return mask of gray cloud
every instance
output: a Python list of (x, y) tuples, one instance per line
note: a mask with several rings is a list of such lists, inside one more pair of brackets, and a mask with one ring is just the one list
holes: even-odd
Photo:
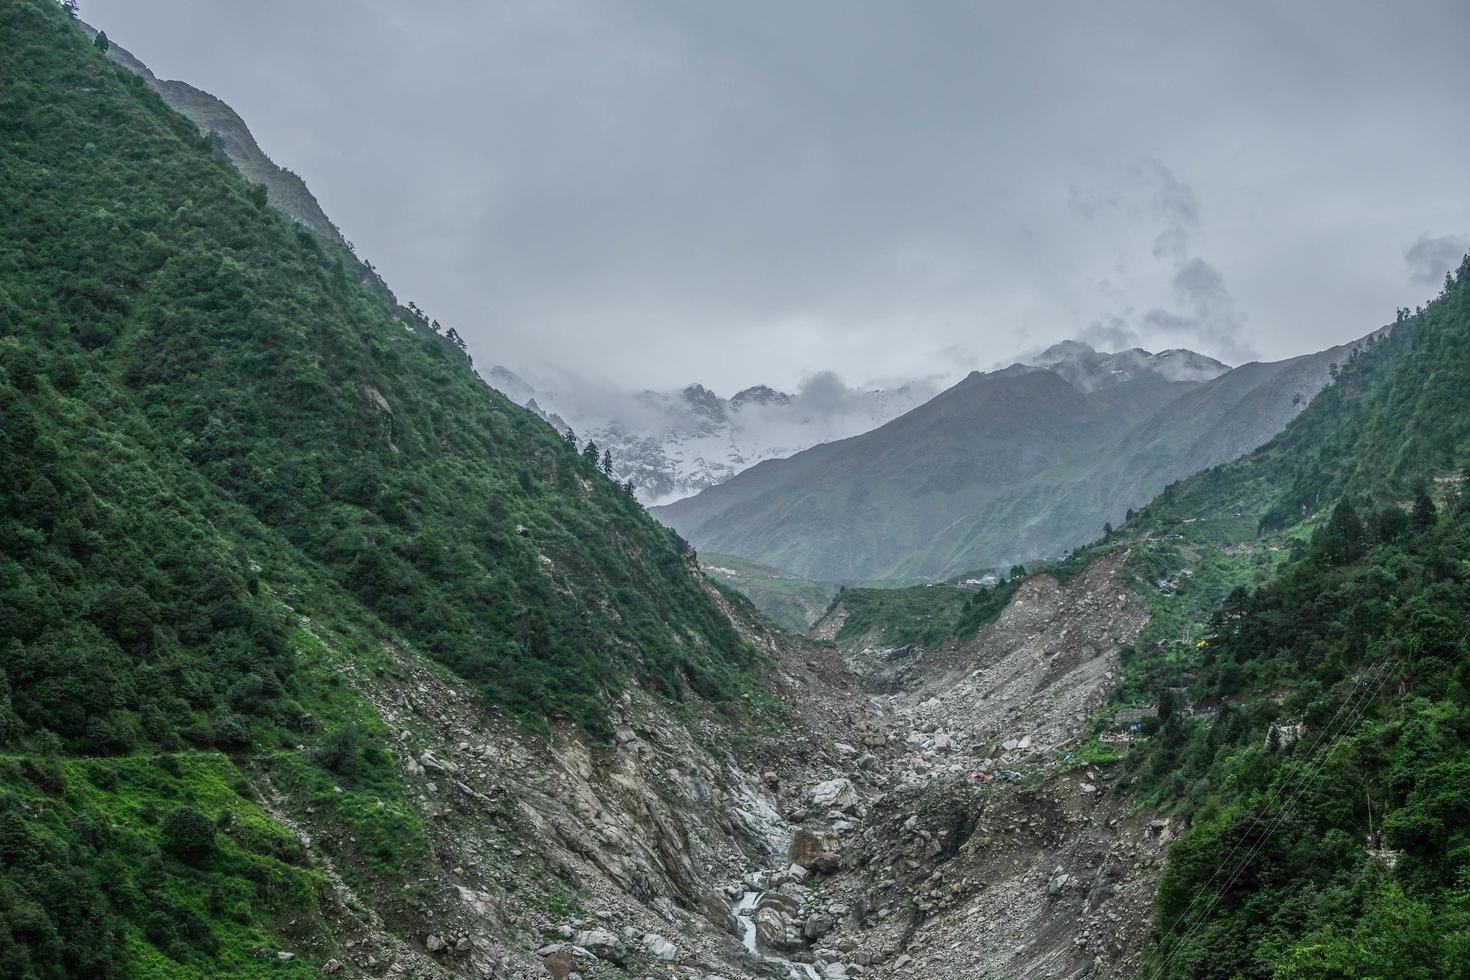
[(1176, 295), (1188, 313), (1183, 315), (1156, 309), (1145, 315), (1145, 322), (1177, 333), (1231, 363), (1240, 363), (1255, 357), (1254, 350), (1241, 334), (1245, 319), (1236, 305), (1219, 270), (1203, 259), (1195, 257), (1184, 261), (1174, 275), (1173, 284)]
[(1455, 235), (1432, 237), (1421, 235), (1414, 243), (1404, 250), (1404, 259), (1409, 268), (1411, 284), (1427, 288), (1441, 286), (1446, 272), (1458, 267), (1470, 249), (1470, 239)]
[[(631, 386), (671, 387), (696, 379), (726, 392), (760, 381), (791, 390), (807, 373), (828, 368), (851, 380), (950, 374), (1096, 328), (1144, 345), (1185, 342), (1281, 357), (1359, 336), (1427, 296), (1423, 283), (1405, 284), (1402, 246), (1429, 228), (1470, 228), (1470, 200), (1461, 192), (1470, 128), (1456, 124), (1470, 80), (1470, 6), (1459, 0), (1333, 2), (1331, 18), (1310, 6), (1257, 0), (1182, 7), (1157, 0), (1094, 4), (825, 0), (789, 5), (656, 3), (649, 0), (444, 0), (410, 5), (389, 0), (82, 0), (83, 14), (165, 77), (185, 78), (237, 107), (270, 155), (304, 176), (328, 212), (397, 289), (467, 337), (477, 363), (552, 364)], [(1226, 294), (1184, 270), (1197, 258), (1223, 274)]]
[(1142, 340), (1141, 335), (1122, 317), (1113, 315), (1102, 319), (1096, 320), (1079, 332), (1077, 339), (1084, 341), (1098, 350), (1117, 351), (1139, 346)]
[[(1254, 357), (1254, 350), (1245, 335), (1246, 318), (1237, 305), (1219, 268), (1195, 253), (1202, 213), (1195, 190), (1158, 160), (1148, 159), (1131, 164), (1100, 186), (1071, 188), (1072, 208), (1089, 221), (1098, 221), (1119, 213), (1141, 228), (1154, 230), (1149, 253), (1160, 273), (1167, 275), (1170, 306), (1156, 305), (1136, 317), (1125, 311), (1111, 313), (1090, 322), (1079, 334), (1079, 338), (1101, 349), (1148, 345), (1170, 347), (1189, 346), (1236, 364)], [(1119, 267), (1127, 266), (1126, 252), (1120, 252)]]

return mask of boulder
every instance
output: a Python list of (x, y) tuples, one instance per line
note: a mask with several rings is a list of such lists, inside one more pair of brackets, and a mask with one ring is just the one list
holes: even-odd
[(804, 944), (800, 930), (795, 927), (791, 918), (783, 909), (775, 905), (766, 905), (756, 909), (754, 922), (759, 940), (764, 947), (788, 951), (801, 948)]
[(817, 784), (811, 791), (812, 804), (816, 807), (836, 809), (846, 812), (856, 809), (861, 801), (856, 786), (847, 778), (837, 778)]
[(818, 913), (808, 918), (803, 927), (803, 936), (809, 941), (817, 940), (832, 930), (836, 924), (835, 919), (829, 915)]
[(621, 939), (611, 932), (603, 929), (592, 929), (575, 933), (572, 943), (585, 949), (597, 958), (614, 963), (623, 963), (627, 957), (627, 950)]
[(572, 949), (564, 944), (554, 944), (537, 950), (537, 954), (541, 956), (544, 967), (554, 980), (565, 980), (574, 970), (574, 959)]
[(658, 960), (666, 962), (673, 962), (679, 960), (679, 951), (676, 945), (663, 937), (652, 933), (648, 933), (643, 936), (642, 942), (646, 950)]
[(841, 866), (840, 843), (836, 835), (825, 831), (804, 828), (797, 830), (788, 849), (788, 862), (825, 874), (837, 871)]

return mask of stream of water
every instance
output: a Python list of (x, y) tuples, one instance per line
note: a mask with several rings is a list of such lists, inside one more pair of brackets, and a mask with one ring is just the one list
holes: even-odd
[(746, 949), (768, 962), (784, 967), (788, 972), (789, 980), (822, 980), (822, 975), (816, 967), (810, 964), (797, 964), (783, 958), (763, 954), (759, 948), (757, 930), (754, 920), (753, 913), (762, 893), (757, 891), (746, 891), (734, 907), (734, 914), (741, 931), (741, 940)]

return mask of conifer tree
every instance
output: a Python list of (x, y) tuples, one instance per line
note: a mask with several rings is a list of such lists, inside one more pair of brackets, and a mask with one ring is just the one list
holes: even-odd
[(1415, 530), (1423, 531), (1433, 527), (1437, 519), (1437, 509), (1435, 504), (1425, 488), (1421, 488), (1417, 494), (1413, 507), (1413, 514), (1412, 519)]

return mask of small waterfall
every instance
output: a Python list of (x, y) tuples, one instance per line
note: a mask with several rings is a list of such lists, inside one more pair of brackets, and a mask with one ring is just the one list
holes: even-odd
[(761, 893), (754, 891), (746, 891), (734, 908), (734, 915), (741, 929), (741, 940), (746, 949), (755, 954), (760, 955), (757, 943), (757, 930), (751, 913), (759, 899)]
[(765, 961), (782, 966), (787, 969), (790, 980), (822, 980), (822, 975), (818, 968), (811, 964), (803, 964), (795, 963), (780, 957), (765, 955), (759, 950), (757, 928), (754, 921), (753, 913), (763, 892), (749, 890), (744, 892), (732, 911), (741, 931), (741, 941), (745, 948)]

